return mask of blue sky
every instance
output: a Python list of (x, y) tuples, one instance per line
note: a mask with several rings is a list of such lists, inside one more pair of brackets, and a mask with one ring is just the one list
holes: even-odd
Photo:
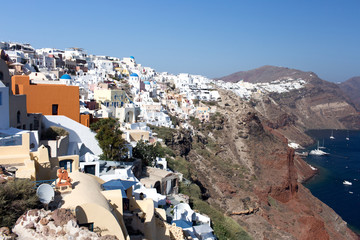
[(8, 0), (1, 3), (0, 41), (9, 41), (30, 42), (35, 48), (48, 47), (62, 48), (71, 47), (83, 47), (91, 54), (106, 55), (121, 57), (135, 56), (137, 62), (154, 68), (158, 71), (166, 71), (174, 73), (187, 72), (194, 74), (200, 74), (210, 77), (219, 77), (243, 70), (248, 70), (265, 65), (281, 66), (315, 72), (323, 79), (334, 82), (343, 81), (354, 76), (360, 76), (360, 1), (356, 0), (337, 1), (301, 0), (250, 0), (246, 1), (160, 0), (152, 1), (148, 0), (56, 1), (47, 0), (39, 1), (16, 0), (16, 4)]

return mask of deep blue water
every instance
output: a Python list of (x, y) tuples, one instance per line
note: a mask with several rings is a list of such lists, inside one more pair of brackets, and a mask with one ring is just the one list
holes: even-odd
[[(319, 169), (319, 174), (310, 179), (305, 185), (312, 193), (315, 196), (332, 208), (336, 212), (348, 223), (349, 227), (358, 233), (360, 232), (360, 131), (355, 131), (333, 130), (334, 140), (330, 140), (331, 130), (315, 130), (307, 132), (313, 137), (319, 141), (321, 146), (324, 138), (324, 145), (326, 148), (322, 150), (331, 154), (324, 156), (318, 156), (310, 155), (305, 159), (311, 165)], [(350, 181), (353, 185), (349, 186), (343, 184), (344, 180)], [(310, 150), (318, 147), (315, 145), (307, 149)], [(349, 135), (349, 142), (345, 138)]]

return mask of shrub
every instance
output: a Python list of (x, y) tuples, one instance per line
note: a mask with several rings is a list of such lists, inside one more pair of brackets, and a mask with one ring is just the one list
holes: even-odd
[(229, 217), (224, 215), (221, 211), (217, 210), (217, 209), (201, 199), (201, 190), (199, 186), (195, 184), (191, 184), (187, 185), (182, 183), (180, 185), (180, 192), (190, 197), (190, 205), (192, 205), (192, 208), (200, 212), (200, 213), (208, 215), (210, 217), (213, 224), (214, 233), (217, 235), (218, 239), (238, 239), (247, 240), (252, 238), (248, 234), (236, 221)]
[(183, 158), (179, 156), (178, 155), (175, 159), (171, 158), (167, 158), (168, 166), (171, 169), (178, 172), (182, 173), (185, 178), (190, 179), (190, 173), (189, 171), (190, 167), (190, 163)]
[(42, 206), (38, 199), (36, 195), (36, 190), (33, 188), (34, 184), (28, 179), (16, 179), (12, 180), (0, 185), (0, 226), (12, 228), (18, 218), (26, 211), (30, 209), (39, 208)]
[(41, 138), (45, 140), (57, 140), (55, 139), (59, 136), (65, 136), (69, 135), (69, 132), (68, 132), (64, 129), (60, 127), (55, 126), (51, 126), (43, 133)]
[(150, 125), (148, 125), (153, 132), (157, 133), (157, 136), (162, 139), (163, 139), (165, 143), (170, 142), (172, 141), (173, 135), (176, 131), (177, 130), (165, 127), (160, 127), (152, 125), (148, 124)]

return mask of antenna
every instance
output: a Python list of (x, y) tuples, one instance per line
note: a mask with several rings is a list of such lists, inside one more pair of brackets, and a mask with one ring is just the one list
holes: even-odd
[(41, 203), (45, 204), (46, 207), (51, 201), (53, 201), (55, 194), (53, 187), (51, 185), (47, 184), (43, 183), (45, 184), (41, 184), (37, 189), (36, 194), (38, 196)]

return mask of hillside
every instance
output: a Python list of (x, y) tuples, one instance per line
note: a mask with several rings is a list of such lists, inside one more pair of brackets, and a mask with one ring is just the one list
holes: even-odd
[(222, 80), (226, 82), (237, 82), (241, 80), (252, 83), (261, 83), (274, 81), (285, 77), (300, 78), (304, 79), (311, 75), (316, 75), (311, 72), (304, 72), (294, 69), (287, 68), (283, 67), (278, 67), (267, 65), (260, 67), (252, 70), (246, 71), (241, 71), (222, 77), (215, 79), (218, 80)]
[(353, 103), (356, 105), (357, 109), (360, 109), (360, 76), (359, 76), (348, 79), (347, 81), (346, 81), (339, 84), (339, 86), (344, 93), (351, 99), (352, 99)]
[[(192, 137), (190, 151), (185, 151), (184, 157), (188, 165), (186, 176), (192, 180), (201, 189), (201, 198), (233, 219), (254, 239), (357, 239), (357, 236), (348, 229), (345, 222), (331, 209), (313, 196), (299, 181), (315, 174), (308, 165), (301, 159), (294, 155), (294, 150), (288, 148), (286, 138), (277, 130), (269, 127), (264, 117), (248, 103), (229, 91), (221, 91), (222, 101), (219, 105), (217, 114), (213, 116), (211, 122), (202, 124), (193, 120), (194, 131)], [(191, 196), (196, 210), (196, 197)], [(183, 147), (189, 150), (189, 141)]]
[(286, 79), (299, 79), (305, 82), (304, 87), (286, 92), (267, 92), (260, 94), (252, 94), (251, 102), (257, 111), (261, 113), (268, 126), (277, 129), (289, 139), (304, 145), (311, 143), (308, 138), (303, 132), (310, 129), (359, 129), (360, 125), (360, 117), (354, 104), (343, 92), (338, 85), (321, 79), (314, 73), (310, 72), (304, 72), (297, 70), (280, 67), (266, 66), (245, 72), (240, 72), (221, 78), (224, 81), (237, 81), (241, 79), (254, 83), (265, 82), (271, 83), (277, 80)]

